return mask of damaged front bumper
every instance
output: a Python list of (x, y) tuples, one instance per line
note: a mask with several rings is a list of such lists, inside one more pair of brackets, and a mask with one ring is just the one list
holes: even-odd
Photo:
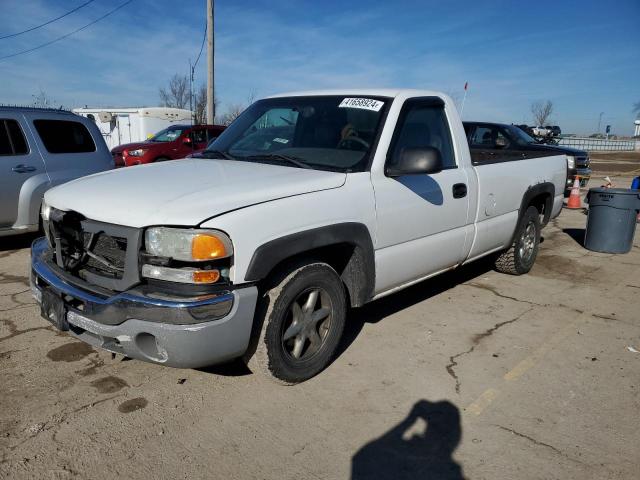
[(31, 286), (34, 296), (41, 306), (43, 316), (59, 328), (92, 345), (133, 358), (180, 368), (196, 368), (210, 365), (240, 356), (247, 350), (257, 298), (257, 288), (252, 286), (195, 297), (166, 296), (134, 289), (109, 295), (97, 292), (82, 284), (82, 280), (72, 281), (54, 264), (48, 260), (49, 247), (45, 237), (34, 241), (31, 252), (32, 260)]

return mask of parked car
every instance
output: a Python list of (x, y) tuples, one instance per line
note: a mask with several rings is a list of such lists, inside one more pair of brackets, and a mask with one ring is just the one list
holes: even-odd
[(496, 163), (521, 159), (524, 160), (535, 157), (558, 155), (566, 155), (567, 161), (567, 175), (565, 187), (566, 191), (570, 190), (576, 177), (579, 177), (581, 186), (586, 186), (591, 176), (590, 161), (589, 155), (586, 151), (563, 146), (543, 144), (525, 133), (519, 126), (482, 122), (464, 122), (464, 126), (467, 136), (473, 163), (479, 165), (485, 163)]
[(111, 150), (116, 167), (129, 166), (176, 159), (184, 158), (195, 151), (204, 150), (211, 139), (217, 138), (225, 128), (224, 126), (210, 125), (173, 125), (162, 130), (146, 141), (121, 145)]
[(37, 231), (39, 227), (39, 213), (43, 195), (51, 187), (83, 176), (113, 168), (113, 162), (102, 136), (93, 122), (67, 111), (18, 107), (0, 107), (0, 163), (2, 170), (0, 177), (0, 236)]
[(546, 126), (545, 129), (549, 131), (551, 136), (555, 137), (559, 137), (561, 134), (561, 128), (558, 126)]
[(83, 341), (137, 359), (175, 367), (202, 367), (241, 356), (252, 368), (284, 383), (302, 382), (328, 366), (339, 345), (348, 310), (393, 293), (439, 273), (494, 253), (496, 269), (516, 276), (530, 271), (538, 253), (541, 228), (561, 211), (566, 173), (566, 156), (539, 149), (528, 156), (481, 163), (473, 162), (455, 105), (445, 94), (417, 90), (355, 90), (309, 92), (271, 97), (254, 103), (216, 140), (204, 158), (151, 165), (143, 169), (123, 169), (85, 179), (47, 192), (43, 214), (47, 236), (32, 245), (33, 290), (45, 318)]

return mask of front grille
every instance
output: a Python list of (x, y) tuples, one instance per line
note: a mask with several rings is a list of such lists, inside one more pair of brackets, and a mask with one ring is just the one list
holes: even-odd
[(91, 284), (110, 290), (123, 291), (140, 282), (138, 267), (138, 256), (141, 246), (141, 229), (104, 223), (87, 219), (75, 212), (64, 212), (52, 208), (48, 227), (53, 253), (53, 261), (66, 272)]
[(112, 237), (102, 232), (95, 234), (84, 232), (83, 235), (84, 241), (86, 262), (84, 267), (92, 271), (96, 274), (118, 279), (122, 279), (124, 273), (126, 256), (127, 242), (127, 238)]

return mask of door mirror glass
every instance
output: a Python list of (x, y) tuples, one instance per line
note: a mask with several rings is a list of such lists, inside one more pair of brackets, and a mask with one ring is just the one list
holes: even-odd
[(404, 175), (429, 174), (434, 174), (440, 172), (443, 168), (443, 163), (441, 153), (437, 148), (431, 147), (421, 147), (417, 148), (404, 148), (400, 151), (399, 156), (395, 162), (387, 166), (386, 173), (388, 177), (396, 177)]

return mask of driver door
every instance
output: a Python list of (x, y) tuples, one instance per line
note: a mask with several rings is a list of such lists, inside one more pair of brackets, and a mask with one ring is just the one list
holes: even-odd
[(375, 192), (377, 223), (376, 256), (376, 294), (381, 293), (457, 265), (463, 260), (467, 236), (472, 234), (469, 215), (468, 171), (458, 163), (443, 100), (436, 97), (408, 99), (402, 108), (387, 155), (387, 166), (395, 160), (403, 148), (435, 147), (440, 151), (444, 168), (439, 173), (408, 175), (392, 178), (379, 171), (372, 172), (372, 180)]

